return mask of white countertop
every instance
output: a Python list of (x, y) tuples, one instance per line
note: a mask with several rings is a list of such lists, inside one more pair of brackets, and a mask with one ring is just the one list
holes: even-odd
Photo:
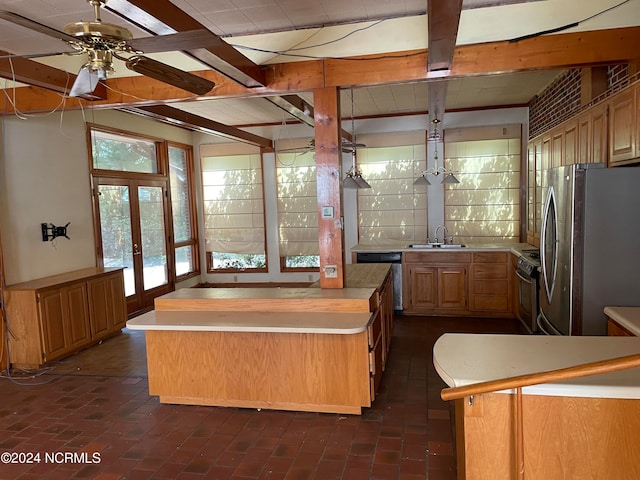
[(253, 312), (213, 311), (152, 311), (129, 320), (126, 327), (133, 330), (196, 331), (241, 332), (309, 333), (320, 334), (356, 334), (364, 331), (372, 319), (372, 314), (368, 312), (359, 313), (313, 312)]
[(458, 248), (410, 248), (408, 243), (396, 242), (383, 245), (357, 245), (351, 248), (351, 252), (357, 253), (392, 252), (453, 252), (488, 251), (510, 251), (517, 254), (521, 254), (522, 250), (531, 249), (536, 249), (535, 246), (524, 243), (472, 243), (468, 244), (464, 247)]
[[(433, 360), (437, 372), (447, 385), (454, 387), (528, 374), (553, 370), (613, 358), (640, 353), (640, 337), (552, 336), (524, 335), (456, 334), (448, 333), (440, 337), (434, 345)], [(610, 373), (590, 376), (572, 380), (524, 387), (522, 393), (539, 395), (608, 398), (623, 398), (640, 399), (640, 368)]]
[(640, 307), (622, 307), (608, 306), (604, 308), (604, 313), (610, 318), (622, 326), (630, 332), (637, 336), (640, 336)]

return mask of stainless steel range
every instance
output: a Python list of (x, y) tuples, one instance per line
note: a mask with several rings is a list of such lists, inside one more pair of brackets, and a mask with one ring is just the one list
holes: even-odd
[(538, 300), (538, 268), (540, 265), (539, 254), (539, 250), (523, 250), (522, 255), (518, 258), (516, 272), (518, 279), (518, 305), (517, 316), (527, 333), (533, 334), (537, 332)]

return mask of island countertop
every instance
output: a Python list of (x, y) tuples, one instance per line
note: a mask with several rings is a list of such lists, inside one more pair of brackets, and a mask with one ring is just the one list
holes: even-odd
[(192, 311), (179, 312), (173, 311), (152, 311), (127, 321), (127, 327), (132, 330), (225, 332), (284, 333), (339, 334), (343, 335), (359, 333), (365, 331), (372, 319), (372, 313), (343, 313), (333, 312), (329, 314), (322, 312), (245, 312), (223, 311), (212, 312)]
[[(439, 337), (434, 346), (433, 361), (437, 372), (449, 387), (463, 386), (487, 381), (552, 370), (640, 353), (640, 338), (634, 337), (557, 336), (469, 334), (448, 334)], [(622, 371), (590, 376), (554, 383), (535, 385), (523, 388), (523, 393), (537, 395), (580, 397), (640, 399), (640, 367)]]

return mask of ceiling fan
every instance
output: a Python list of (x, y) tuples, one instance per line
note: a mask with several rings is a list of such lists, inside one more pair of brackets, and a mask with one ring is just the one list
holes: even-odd
[[(315, 139), (311, 139), (306, 146), (290, 148), (286, 149), (278, 149), (278, 152), (281, 153), (293, 152), (302, 154), (310, 152), (315, 152)], [(357, 148), (362, 148), (367, 146), (361, 143), (355, 143), (350, 141), (343, 138), (342, 141), (342, 145), (341, 149), (343, 153), (352, 153)]]
[(128, 69), (198, 95), (202, 95), (210, 91), (216, 84), (208, 80), (142, 55), (142, 52), (151, 53), (176, 50), (185, 50), (205, 47), (210, 39), (210, 32), (202, 30), (191, 31), (134, 39), (132, 33), (125, 27), (101, 21), (100, 8), (109, 0), (86, 0), (94, 9), (95, 21), (81, 21), (68, 24), (60, 31), (15, 13), (7, 11), (0, 11), (0, 18), (9, 22), (66, 42), (71, 48), (67, 51), (57, 53), (17, 56), (27, 58), (65, 54), (87, 54), (87, 61), (82, 67), (69, 93), (72, 98), (92, 93), (100, 80), (106, 79), (108, 75), (114, 73), (113, 64), (114, 58), (124, 62)]

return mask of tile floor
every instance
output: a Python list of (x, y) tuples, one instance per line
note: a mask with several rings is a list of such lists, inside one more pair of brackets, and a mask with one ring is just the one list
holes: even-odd
[(148, 395), (142, 338), (139, 333), (128, 332), (75, 356), (36, 376), (0, 380), (0, 453), (9, 452), (9, 460), (18, 463), (0, 463), (0, 480), (64, 479), (129, 480), (158, 479), (188, 479), (385, 480), (455, 480), (456, 474), (450, 406), (438, 397), (444, 385), (433, 368), (431, 354), (433, 342), (446, 331), (517, 333), (516, 321), (455, 319), (398, 316), (388, 363), (377, 401), (360, 416), (209, 407), (160, 405), (157, 398)]

